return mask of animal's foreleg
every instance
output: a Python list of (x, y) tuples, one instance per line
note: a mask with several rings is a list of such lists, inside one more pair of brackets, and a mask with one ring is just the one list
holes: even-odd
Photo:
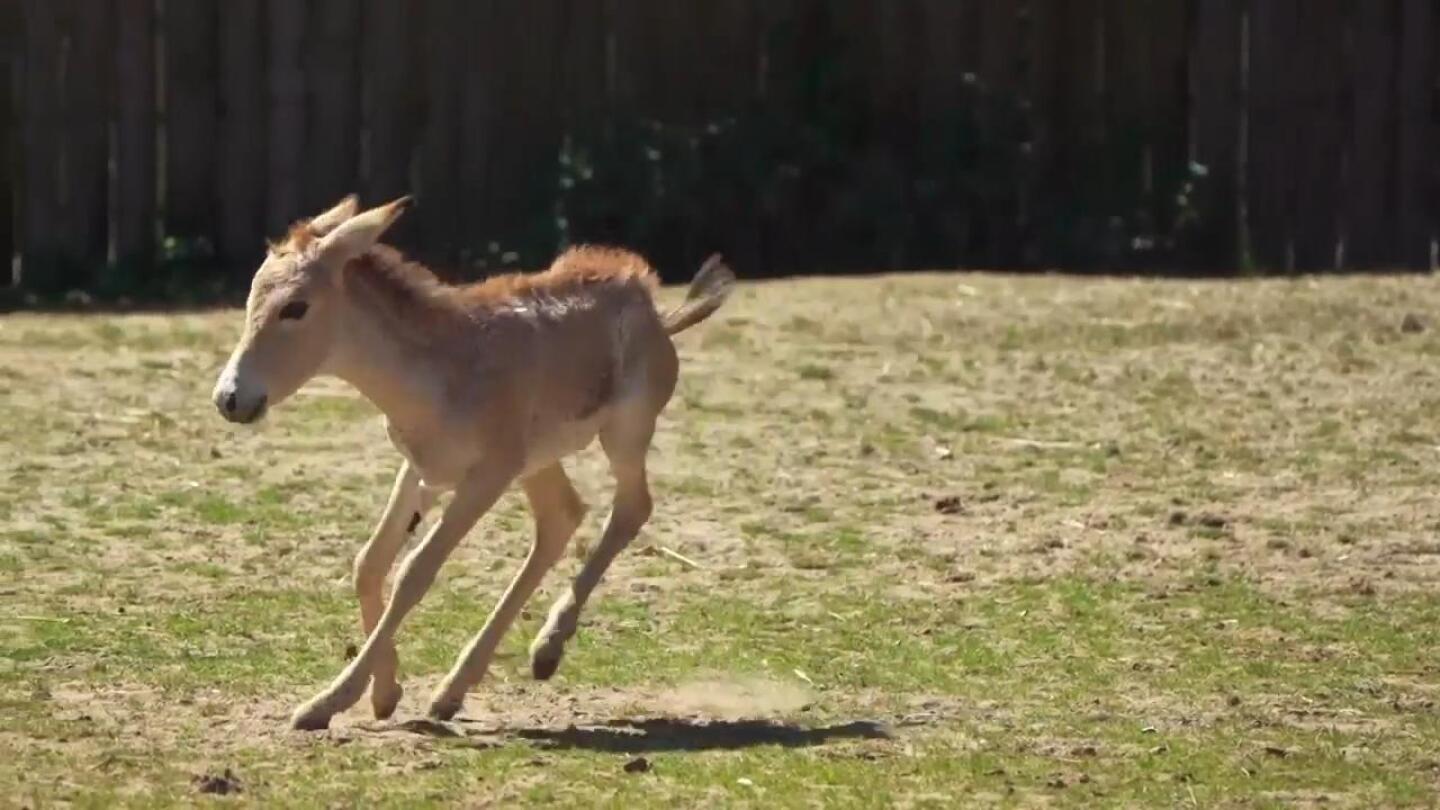
[(439, 521), (420, 544), (406, 557), (394, 586), (390, 600), (364, 646), (335, 680), (321, 693), (297, 709), (292, 716), (292, 727), (299, 729), (317, 729), (326, 727), (333, 715), (352, 706), (361, 696), (383, 649), (393, 643), (394, 634), (407, 614), (420, 600), (433, 582), (443, 562), (473, 525), (495, 502), (513, 477), (513, 466), (479, 468), (464, 479)]
[[(353, 581), (360, 607), (363, 629), (368, 638), (378, 624), (384, 609), (383, 585), (407, 534), (414, 531), (423, 517), (434, 505), (435, 492), (422, 488), (419, 473), (407, 462), (401, 467), (383, 514), (367, 543), (361, 549), (354, 560)], [(388, 718), (396, 707), (403, 692), (397, 680), (398, 661), (393, 642), (388, 642), (377, 650), (371, 686), (371, 700), (375, 716), (380, 719)]]

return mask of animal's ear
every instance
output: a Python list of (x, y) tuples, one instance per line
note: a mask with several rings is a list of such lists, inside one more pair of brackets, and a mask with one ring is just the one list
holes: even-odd
[(337, 267), (363, 254), (376, 244), (385, 231), (410, 205), (412, 197), (406, 196), (381, 206), (365, 211), (350, 218), (335, 228), (321, 240), (319, 248), (321, 256)]
[(311, 219), (307, 226), (316, 237), (322, 237), (330, 233), (337, 227), (354, 216), (358, 209), (358, 197), (351, 193), (338, 202), (335, 206)]

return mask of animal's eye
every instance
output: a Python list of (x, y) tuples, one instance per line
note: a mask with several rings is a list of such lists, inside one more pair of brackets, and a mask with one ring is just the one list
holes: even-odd
[(308, 303), (301, 301), (293, 301), (286, 304), (281, 310), (278, 317), (282, 320), (297, 320), (303, 318), (308, 310)]

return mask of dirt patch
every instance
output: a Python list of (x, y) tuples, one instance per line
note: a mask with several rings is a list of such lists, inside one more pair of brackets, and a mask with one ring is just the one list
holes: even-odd
[(655, 706), (665, 712), (681, 716), (701, 716), (722, 719), (733, 719), (786, 716), (803, 709), (814, 699), (807, 690), (795, 684), (755, 678), (747, 679), (719, 679), (695, 681), (676, 687), (659, 696)]

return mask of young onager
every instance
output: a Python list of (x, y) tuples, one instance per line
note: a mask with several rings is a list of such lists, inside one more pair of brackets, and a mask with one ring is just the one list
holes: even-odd
[[(601, 539), (568, 590), (558, 599), (530, 650), (534, 677), (548, 679), (555, 671), (583, 608), (607, 568), (652, 514), (645, 460), (658, 415), (667, 404), (677, 381), (678, 359), (670, 337), (715, 313), (733, 287), (734, 274), (715, 256), (701, 268), (683, 305), (662, 317), (651, 298), (658, 280), (642, 258), (620, 249), (576, 248), (563, 253), (546, 272), (503, 276), (468, 286), (449, 286), (377, 240), (407, 206), (408, 197), (358, 214), (354, 195), (313, 219), (296, 225), (281, 244), (273, 245), (251, 284), (243, 332), (214, 389), (214, 402), (226, 420), (251, 424), (317, 374), (333, 375), (349, 382), (385, 413), (389, 437), (405, 459), (378, 525), (354, 561), (354, 580), (367, 642), (332, 684), (291, 716), (295, 729), (324, 729), (333, 715), (356, 704), (369, 682), (375, 717), (390, 717), (401, 697), (393, 636), (430, 586), (446, 557), (515, 479), (519, 480), (533, 514), (536, 532), (529, 554), (485, 624), (438, 688), (428, 709), (432, 718), (449, 719), (460, 709), (466, 692), (482, 679), (503, 634), (563, 551), (586, 510), (561, 466), (561, 459), (585, 448), (598, 436), (616, 482), (611, 513)], [(402, 564), (387, 605), (380, 590), (404, 540), (445, 490), (455, 494), (435, 524)]]

